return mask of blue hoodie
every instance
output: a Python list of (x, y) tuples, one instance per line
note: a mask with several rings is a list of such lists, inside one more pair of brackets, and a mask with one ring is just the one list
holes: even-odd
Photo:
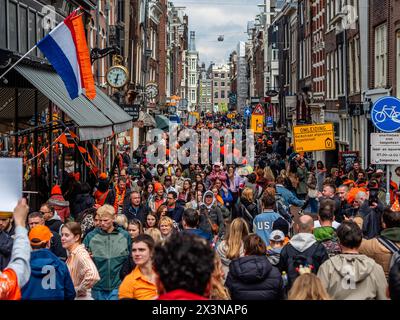
[(63, 262), (48, 249), (41, 249), (32, 251), (30, 264), (31, 268), (31, 275), (29, 281), (21, 290), (22, 296), (22, 300), (73, 300), (76, 295), (75, 289), (66, 264)]

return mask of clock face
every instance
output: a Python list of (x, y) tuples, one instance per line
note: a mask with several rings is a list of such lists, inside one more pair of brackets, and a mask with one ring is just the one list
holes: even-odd
[(107, 81), (109, 85), (115, 88), (120, 88), (124, 86), (127, 82), (128, 80), (128, 75), (127, 71), (124, 67), (116, 66), (117, 67), (112, 67), (108, 70), (107, 75)]
[(157, 97), (158, 93), (158, 89), (156, 84), (150, 84), (146, 86), (146, 94), (149, 98), (153, 99)]

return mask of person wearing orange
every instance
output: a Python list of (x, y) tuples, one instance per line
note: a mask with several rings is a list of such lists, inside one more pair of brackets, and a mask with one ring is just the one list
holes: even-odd
[(98, 179), (98, 183), (96, 187), (97, 190), (94, 192), (94, 196), (96, 204), (103, 206), (104, 205), (109, 192), (110, 192), (109, 185), (109, 181), (106, 173), (101, 173)]
[(122, 212), (122, 208), (129, 203), (130, 199), (130, 190), (126, 188), (126, 178), (124, 177), (119, 177), (118, 183), (115, 187), (114, 189), (109, 192), (105, 202), (110, 205), (114, 207), (115, 213), (119, 214)]
[(140, 234), (133, 240), (132, 251), (132, 256), (133, 260), (136, 265), (135, 269), (128, 275), (124, 279), (119, 288), (119, 299), (122, 300), (128, 299), (143, 300), (152, 300), (157, 297), (156, 276), (152, 267), (152, 259), (155, 243), (152, 237), (146, 234)]
[(31, 271), (30, 266), (30, 257), (31, 249), (26, 227), (26, 221), (29, 210), (25, 199), (21, 199), (14, 210), (13, 219), (16, 227), (15, 230), (15, 237), (11, 255), (11, 259), (9, 263), (3, 271), (0, 270), (0, 300), (21, 300), (21, 289), (29, 280)]
[(68, 219), (70, 215), (70, 211), (69, 202), (64, 199), (61, 189), (59, 185), (55, 185), (52, 189), (51, 192), (51, 196), (48, 201), (49, 204), (53, 206), (60, 218), (62, 222), (64, 222)]

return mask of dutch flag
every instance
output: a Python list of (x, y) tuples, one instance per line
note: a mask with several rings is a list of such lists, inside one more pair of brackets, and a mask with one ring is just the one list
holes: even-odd
[(96, 95), (95, 85), (92, 72), (88, 46), (87, 47), (85, 32), (81, 14), (79, 14), (75, 11), (70, 15), (44, 38), (40, 41), (37, 45), (52, 65), (63, 81), (71, 99), (75, 99), (85, 90), (85, 95), (90, 99), (94, 99)]

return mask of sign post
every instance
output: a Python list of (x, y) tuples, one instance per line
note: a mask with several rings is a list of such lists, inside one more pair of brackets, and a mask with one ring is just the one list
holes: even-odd
[(296, 152), (306, 152), (319, 151), (334, 150), (336, 149), (335, 140), (335, 136), (334, 127), (333, 123), (327, 123), (323, 124), (306, 125), (296, 126), (293, 127), (294, 145)]
[(386, 201), (387, 205), (390, 205), (390, 165), (400, 163), (400, 150), (399, 135), (394, 133), (400, 129), (400, 99), (391, 96), (387, 97), (384, 97), (376, 101), (371, 110), (371, 118), (373, 123), (376, 128), (385, 133), (371, 134), (371, 162), (377, 164), (386, 164), (386, 181), (387, 179)]

